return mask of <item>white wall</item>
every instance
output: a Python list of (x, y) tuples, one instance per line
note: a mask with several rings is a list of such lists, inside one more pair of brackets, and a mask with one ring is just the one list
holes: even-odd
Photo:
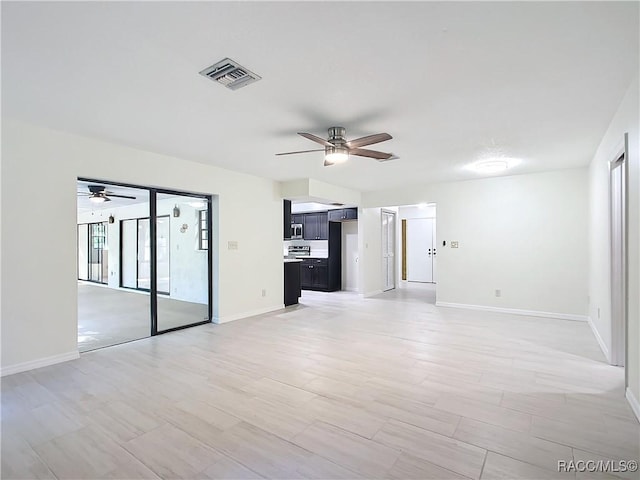
[[(278, 184), (273, 181), (162, 155), (41, 128), (13, 120), (2, 119), (2, 180), (1, 201), (3, 259), (2, 264), (2, 371), (10, 371), (32, 362), (66, 355), (77, 350), (76, 180), (81, 177), (218, 195), (214, 208), (214, 224), (218, 225), (214, 241), (220, 253), (214, 263), (214, 273), (218, 278), (213, 287), (215, 317), (220, 322), (283, 307), (282, 227), (282, 203)], [(237, 241), (238, 250), (228, 250), (228, 241)]]
[(609, 176), (608, 163), (621, 147), (624, 134), (628, 132), (629, 138), (628, 179), (629, 183), (628, 198), (629, 203), (628, 216), (628, 286), (629, 290), (628, 319), (628, 363), (627, 368), (629, 388), (636, 399), (640, 399), (640, 191), (640, 158), (639, 81), (637, 76), (630, 86), (597, 150), (589, 168), (589, 289), (590, 299), (589, 314), (606, 350), (611, 349), (611, 310), (609, 218)]
[(358, 215), (358, 245), (360, 264), (360, 269), (358, 281), (359, 288), (359, 292), (365, 296), (374, 295), (382, 292), (383, 287), (382, 264), (382, 251), (381, 208), (359, 208)]
[[(341, 223), (341, 258), (342, 270), (341, 274), (342, 286), (342, 290), (360, 292), (359, 280), (360, 262), (358, 255), (359, 242), (355, 242), (358, 238), (358, 221), (346, 221)], [(349, 248), (351, 238), (353, 240), (353, 248)]]
[[(386, 205), (412, 205), (423, 202), (437, 203), (438, 284), (437, 301), (443, 303), (523, 310), (583, 319), (587, 312), (587, 169), (572, 169), (538, 174), (499, 177), (461, 182), (436, 184), (363, 194), (363, 203), (365, 212)], [(378, 220), (368, 215), (365, 219), (363, 242), (374, 242), (380, 233), (373, 228)], [(459, 249), (450, 249), (451, 240), (459, 241)], [(495, 289), (503, 291), (500, 298), (495, 297)], [(368, 290), (381, 288), (369, 283)], [(442, 240), (447, 240), (447, 247), (442, 247)]]
[(398, 210), (398, 215), (400, 220), (404, 219), (427, 218), (436, 218), (436, 205), (426, 205), (424, 206), (401, 206)]

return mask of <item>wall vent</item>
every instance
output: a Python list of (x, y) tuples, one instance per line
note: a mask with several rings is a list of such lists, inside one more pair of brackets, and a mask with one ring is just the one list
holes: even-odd
[(262, 78), (229, 58), (226, 58), (221, 61), (199, 72), (200, 74), (213, 80), (223, 85), (232, 90), (236, 90), (257, 81)]

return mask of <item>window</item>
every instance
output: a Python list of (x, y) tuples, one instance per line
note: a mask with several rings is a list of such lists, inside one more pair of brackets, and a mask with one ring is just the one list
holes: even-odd
[(209, 233), (208, 226), (207, 210), (199, 210), (199, 250), (208, 250), (208, 237)]

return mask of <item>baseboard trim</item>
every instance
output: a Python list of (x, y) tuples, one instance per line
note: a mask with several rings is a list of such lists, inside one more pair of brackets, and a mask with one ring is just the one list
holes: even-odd
[(640, 422), (640, 403), (631, 390), (627, 387), (626, 389), (625, 396), (638, 421)]
[(12, 365), (0, 368), (0, 376), (4, 377), (5, 376), (23, 372), (68, 361), (77, 359), (80, 357), (78, 350), (62, 354), (46, 357), (34, 360)]
[(588, 316), (587, 319), (589, 325), (608, 363), (611, 363), (609, 351), (604, 341), (598, 331), (590, 316)]
[(436, 301), (436, 307), (446, 307), (495, 312), (498, 313), (505, 313), (517, 315), (538, 317), (577, 321), (587, 321), (587, 315), (568, 314), (551, 312), (538, 311), (519, 309), (487, 306), (444, 302)]
[(380, 290), (376, 290), (368, 292), (363, 293), (361, 294), (363, 298), (367, 298), (370, 297), (383, 293), (383, 291), (381, 288)]
[(260, 315), (284, 309), (284, 304), (278, 306), (273, 306), (240, 313), (240, 314), (229, 315), (222, 317), (214, 317), (213, 323), (218, 324), (228, 323), (229, 322), (242, 319)]

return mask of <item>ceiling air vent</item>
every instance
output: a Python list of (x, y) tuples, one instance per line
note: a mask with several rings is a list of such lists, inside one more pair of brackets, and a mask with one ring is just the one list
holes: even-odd
[(238, 64), (238, 63), (228, 58), (226, 58), (221, 61), (199, 72), (200, 74), (213, 80), (223, 85), (232, 90), (236, 90), (249, 84), (258, 81), (261, 77)]

